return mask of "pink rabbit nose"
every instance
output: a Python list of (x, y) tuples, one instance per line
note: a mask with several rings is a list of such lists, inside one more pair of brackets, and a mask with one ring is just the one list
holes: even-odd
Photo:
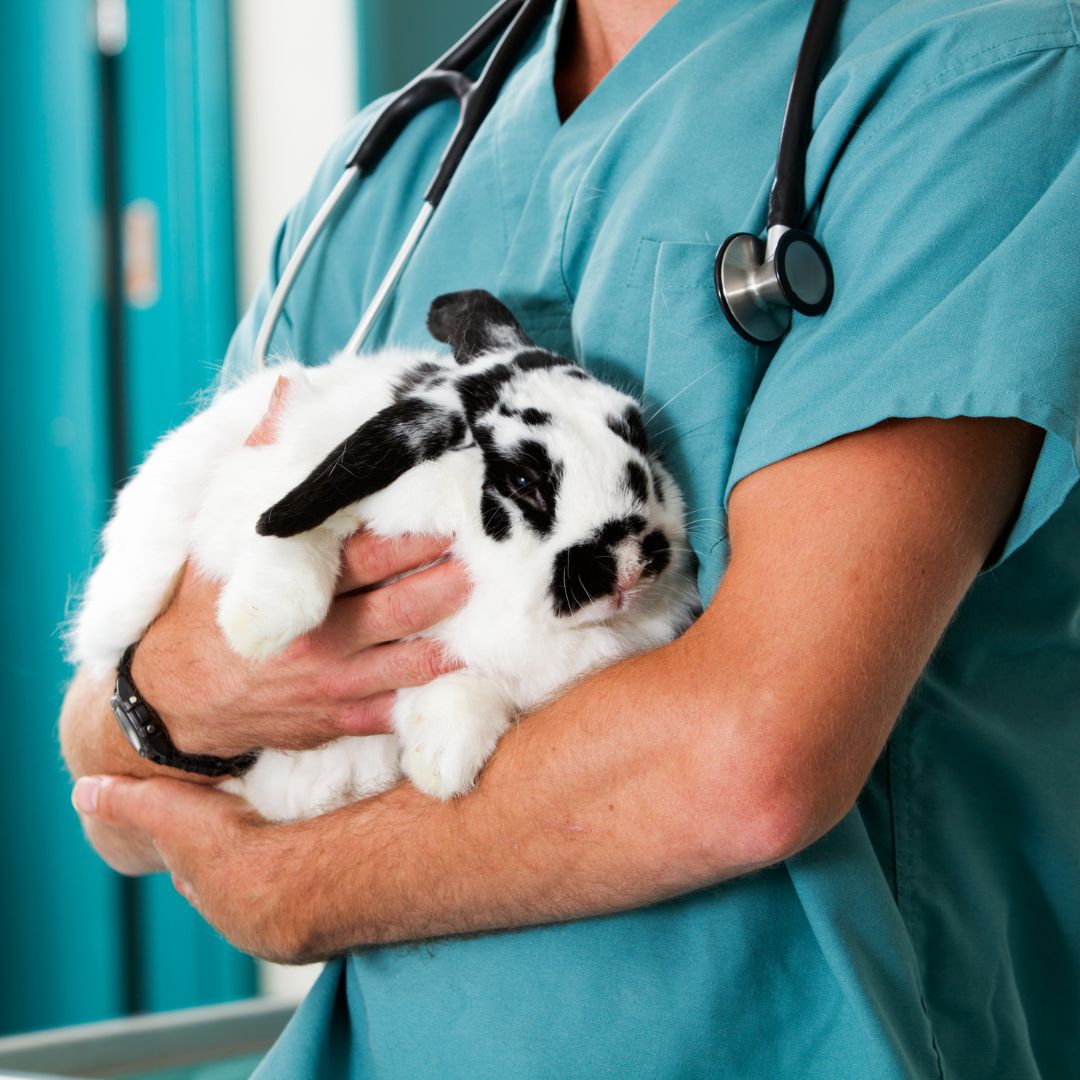
[(642, 563), (638, 563), (633, 566), (624, 568), (619, 574), (617, 582), (617, 588), (620, 593), (625, 593), (629, 591), (640, 581), (644, 567)]

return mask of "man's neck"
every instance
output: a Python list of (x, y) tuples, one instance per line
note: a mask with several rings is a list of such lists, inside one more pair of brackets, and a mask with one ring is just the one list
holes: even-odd
[(569, 0), (556, 65), (555, 86), (560, 116), (565, 120), (607, 74), (668, 9), (674, 6), (677, 0)]

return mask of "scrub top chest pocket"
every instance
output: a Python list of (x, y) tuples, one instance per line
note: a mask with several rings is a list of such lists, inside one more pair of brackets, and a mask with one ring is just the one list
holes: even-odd
[[(576, 335), (580, 354), (602, 377), (618, 385), (631, 380), (642, 387), (644, 412), (652, 446), (661, 454), (682, 488), (687, 501), (688, 535), (699, 561), (699, 584), (704, 604), (711, 598), (727, 560), (726, 523), (723, 495), (744, 417), (769, 354), (739, 337), (728, 325), (717, 302), (712, 275), (716, 245), (641, 238), (623, 285), (624, 295), (618, 317), (594, 345), (587, 330)], [(574, 311), (582, 327), (588, 327), (589, 296), (584, 288)]]

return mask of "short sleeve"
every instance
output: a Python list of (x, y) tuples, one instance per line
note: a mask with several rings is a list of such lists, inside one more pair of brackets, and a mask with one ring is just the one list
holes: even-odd
[(833, 261), (837, 288), (832, 308), (820, 319), (795, 318), (793, 329), (769, 362), (741, 431), (725, 495), (744, 477), (768, 464), (892, 417), (1017, 417), (1045, 430), (1044, 445), (1018, 517), (1000, 552), (999, 561), (1013, 552), (1056, 511), (1076, 483), (1080, 379), (1080, 48), (1073, 46), (1024, 50), (1021, 42), (1013, 48), (986, 50), (983, 62), (929, 81), (919, 94), (864, 117), (833, 164), (816, 230)]

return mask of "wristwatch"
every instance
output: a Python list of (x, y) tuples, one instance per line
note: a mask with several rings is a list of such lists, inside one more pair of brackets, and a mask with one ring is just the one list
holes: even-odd
[(118, 668), (114, 694), (111, 701), (113, 711), (125, 736), (139, 755), (153, 763), (209, 777), (241, 776), (253, 765), (258, 756), (258, 751), (251, 751), (231, 757), (184, 753), (175, 747), (160, 716), (142, 697), (135, 685), (131, 675), (131, 664), (138, 642), (130, 645), (125, 651)]

